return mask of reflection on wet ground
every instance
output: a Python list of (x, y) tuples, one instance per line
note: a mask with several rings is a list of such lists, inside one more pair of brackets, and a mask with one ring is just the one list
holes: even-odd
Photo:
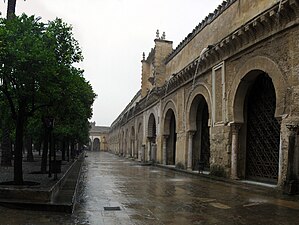
[[(272, 197), (262, 191), (253, 191), (253, 188), (246, 188), (231, 184), (219, 182), (155, 167), (143, 166), (108, 153), (88, 152), (81, 179), (78, 201), (74, 214), (70, 215), (58, 213), (25, 211), (0, 207), (1, 224), (19, 225), (24, 224), (74, 224), (117, 225), (121, 224), (126, 225), (146, 225), (155, 224), (159, 225), (206, 224), (299, 224), (299, 202), (295, 201), (297, 198), (284, 196)], [(112, 207), (105, 210), (104, 207)]]

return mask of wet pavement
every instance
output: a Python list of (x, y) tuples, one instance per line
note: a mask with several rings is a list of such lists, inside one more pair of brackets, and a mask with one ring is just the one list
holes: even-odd
[(298, 197), (291, 197), (277, 194), (271, 197), (272, 189), (266, 190), (242, 184), (238, 185), (212, 180), (161, 168), (141, 165), (137, 163), (114, 155), (109, 153), (87, 152), (87, 157), (83, 166), (79, 189), (78, 202), (73, 215), (60, 213), (17, 210), (0, 207), (0, 224), (14, 225), (47, 224), (62, 224), (127, 225), (148, 225), (152, 224), (163, 225), (212, 224), (299, 224), (299, 206)]

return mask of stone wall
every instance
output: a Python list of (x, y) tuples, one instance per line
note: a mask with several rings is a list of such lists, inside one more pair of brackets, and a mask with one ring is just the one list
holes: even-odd
[(238, 1), (231, 0), (225, 1), (214, 11), (215, 12), (210, 14), (187, 36), (170, 56), (167, 60), (168, 62), (166, 66), (166, 72), (169, 77), (172, 74), (177, 73), (198, 57), (201, 52), (210, 45), (214, 45), (227, 37), (228, 34), (231, 34), (268, 8), (269, 8), (279, 1), (259, 0), (252, 0), (250, 1), (246, 0)]
[[(299, 84), (298, 80), (299, 70), (299, 43), (298, 39), (299, 31), (299, 4), (297, 0), (274, 1), (268, 0), (250, 0), (235, 1), (231, 0), (219, 6), (213, 15), (209, 15), (179, 46), (168, 55), (172, 47), (169, 41), (156, 39), (155, 46), (149, 56), (143, 60), (142, 79), (142, 86), (139, 101), (131, 102), (112, 125), (109, 137), (111, 150), (116, 153), (144, 161), (151, 161), (162, 164), (173, 161), (168, 158), (175, 154), (173, 166), (190, 170), (197, 168), (193, 161), (197, 161), (204, 165), (204, 170), (234, 179), (238, 178), (247, 179), (246, 165), (247, 133), (247, 113), (246, 102), (252, 86), (258, 76), (264, 74), (269, 77), (274, 87), (276, 99), (275, 116), (280, 125), (278, 172), (276, 182), (278, 186), (282, 186), (289, 178), (290, 170), (288, 165), (291, 161), (288, 157), (290, 151), (294, 151), (297, 158), (298, 148), (290, 150), (289, 139), (291, 132), (287, 127), (296, 127), (299, 110)], [(151, 64), (155, 69), (152, 82), (148, 81)], [(200, 138), (194, 146), (194, 135)], [(207, 122), (203, 109), (207, 106)], [(142, 134), (137, 129), (142, 126)], [(132, 145), (125, 144), (130, 140)], [(295, 172), (298, 177), (298, 167)]]

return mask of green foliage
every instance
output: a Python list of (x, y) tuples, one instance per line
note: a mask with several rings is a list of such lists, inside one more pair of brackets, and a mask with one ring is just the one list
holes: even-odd
[(45, 31), (45, 25), (37, 20), (33, 17), (29, 17), (22, 15), (21, 17), (12, 19), (11, 20), (1, 19), (0, 24), (0, 60), (1, 64), (0, 69), (0, 78), (2, 82), (1, 90), (10, 107), (12, 118), (17, 119), (18, 112), (22, 104), (26, 109), (26, 116), (34, 111), (38, 104), (42, 104), (38, 101), (37, 94), (44, 94), (39, 91), (40, 87), (45, 85), (49, 73), (51, 73), (53, 69), (51, 65), (55, 62), (51, 52), (47, 49), (41, 34)]
[(60, 89), (57, 89), (57, 97), (54, 105), (50, 108), (50, 113), (55, 119), (55, 128), (54, 132), (59, 136), (66, 137), (75, 142), (84, 143), (88, 142), (89, 128), (89, 124), (88, 120), (92, 115), (92, 111), (91, 107), (96, 96), (92, 89), (91, 85), (85, 79), (83, 75), (83, 70), (73, 67), (72, 65), (83, 60), (83, 57), (77, 41), (73, 38), (72, 27), (69, 26), (60, 19), (50, 22), (47, 31), (48, 37), (53, 41), (51, 45), (56, 46), (53, 50), (59, 68), (57, 74), (59, 77), (59, 85)]
[[(9, 118), (17, 119), (20, 105), (25, 105), (25, 111), (24, 115), (25, 119), (35, 115), (34, 119), (29, 123), (36, 125), (28, 127), (33, 131), (35, 126), (37, 131), (41, 129), (41, 117), (48, 116), (54, 117), (57, 125), (57, 133), (79, 139), (86, 139), (86, 132), (88, 132), (88, 120), (92, 114), (91, 106), (92, 106), (95, 96), (91, 86), (83, 77), (83, 71), (73, 66), (74, 64), (83, 60), (82, 52), (77, 41), (73, 38), (72, 27), (65, 23), (60, 19), (56, 19), (45, 24), (41, 22), (33, 16), (29, 17), (24, 14), (10, 20), (0, 19), (0, 77), (2, 84), (0, 89), (4, 99), (3, 104), (7, 107), (1, 107), (2, 114), (8, 114), (8, 107), (11, 116)], [(81, 135), (84, 130), (84, 137), (75, 137)]]
[(210, 169), (210, 175), (220, 177), (225, 177), (223, 178), (227, 177), (227, 175), (223, 166), (217, 165), (212, 165)]
[(57, 104), (55, 111), (61, 114), (56, 116), (57, 120), (55, 132), (61, 136), (65, 136), (70, 138), (76, 142), (83, 143), (88, 143), (89, 128), (89, 124), (88, 120), (92, 115), (91, 105), (92, 106), (95, 96), (90, 84), (86, 81), (82, 75), (82, 71), (73, 68), (69, 81), (71, 81), (69, 85), (65, 86), (64, 97), (60, 100), (62, 100), (61, 104)]
[(43, 117), (53, 117), (55, 121), (54, 133), (69, 138), (74, 142), (86, 142), (88, 137), (89, 125), (88, 120), (92, 114), (91, 107), (96, 96), (91, 86), (83, 77), (83, 71), (73, 65), (83, 60), (82, 52), (77, 41), (73, 38), (72, 27), (65, 23), (60, 19), (56, 19), (45, 24), (33, 16), (28, 17), (24, 14), (19, 17), (14, 17), (10, 19), (0, 19), (0, 90), (1, 102), (0, 115), (6, 115), (1, 118), (8, 122), (15, 121), (16, 139), (16, 152), (21, 152), (23, 136), (25, 133), (36, 136), (40, 138), (44, 128), (41, 122)]
[(54, 51), (57, 62), (62, 66), (71, 67), (72, 63), (77, 63), (83, 60), (83, 58), (82, 53), (77, 40), (73, 37), (72, 28), (72, 27), (62, 21), (62, 20), (58, 18), (53, 21), (49, 21), (47, 28), (47, 36), (49, 37), (50, 43), (49, 47)]

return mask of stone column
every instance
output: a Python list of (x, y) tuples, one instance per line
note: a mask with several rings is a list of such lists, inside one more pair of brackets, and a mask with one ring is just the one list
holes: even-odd
[(154, 162), (156, 161), (156, 144), (154, 143), (152, 143), (151, 148), (151, 161)]
[[(142, 161), (141, 158), (142, 158), (141, 153), (142, 155), (142, 146), (138, 145), (137, 147), (138, 155), (138, 161)], [(139, 147), (140, 147), (140, 148), (139, 149)]]
[(290, 132), (289, 135), (288, 157), (287, 168), (287, 173), (286, 180), (284, 186), (284, 192), (288, 194), (298, 194), (299, 192), (299, 184), (297, 166), (298, 163), (297, 160), (296, 145), (297, 137), (299, 130), (299, 124), (288, 124), (286, 125)]
[(132, 141), (128, 140), (126, 146), (126, 158), (130, 158), (131, 156), (131, 142)]
[(232, 142), (231, 159), (231, 179), (238, 179), (238, 169), (237, 171), (238, 158), (239, 140), (239, 131), (241, 127), (241, 124), (237, 123), (233, 123), (232, 125), (231, 123), (232, 138)]
[(122, 156), (123, 150), (123, 144), (124, 143), (120, 142), (119, 151), (119, 156)]
[(141, 148), (141, 161), (144, 162), (145, 162), (145, 145), (143, 144)]
[(147, 154), (147, 160), (145, 161), (150, 161), (151, 157), (150, 159), (151, 153), (151, 146), (152, 142), (151, 144), (151, 139), (152, 138), (148, 137), (148, 143), (147, 141), (148, 146), (147, 151), (148, 149)]
[(95, 150), (93, 149), (94, 145), (93, 141), (93, 137), (92, 136), (91, 147), (91, 151)]
[(166, 159), (167, 157), (167, 140), (169, 136), (170, 135), (163, 135), (163, 160), (162, 161), (165, 166), (167, 163)]
[(195, 133), (195, 131), (189, 131), (188, 134), (188, 151), (187, 166), (187, 170), (191, 170), (192, 172), (192, 159), (193, 155), (192, 157), (193, 149), (193, 137)]
[(137, 140), (133, 140), (133, 150), (134, 158), (137, 159), (138, 159), (138, 148), (137, 150), (138, 146), (136, 146), (137, 144)]
[(131, 157), (134, 158), (135, 158), (135, 151), (134, 146), (135, 148), (134, 143), (134, 139), (132, 139), (131, 142)]

